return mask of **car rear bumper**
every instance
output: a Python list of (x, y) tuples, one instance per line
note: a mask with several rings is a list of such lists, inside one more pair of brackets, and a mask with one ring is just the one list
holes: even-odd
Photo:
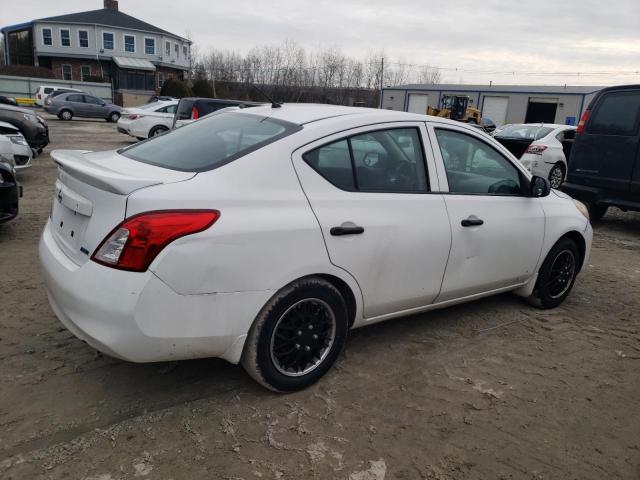
[(48, 221), (41, 238), (39, 250), (48, 296), (52, 309), (61, 322), (75, 335), (96, 349), (111, 356), (134, 362), (148, 362), (207, 357), (220, 357), (235, 363), (239, 361), (247, 331), (246, 322), (236, 320), (252, 315), (252, 320), (273, 292), (239, 292), (202, 295), (179, 295), (150, 271), (139, 273), (116, 270), (88, 261), (79, 266), (70, 260), (57, 244)]

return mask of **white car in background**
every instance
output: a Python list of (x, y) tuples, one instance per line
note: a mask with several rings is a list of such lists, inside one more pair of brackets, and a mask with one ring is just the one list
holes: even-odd
[(33, 151), (18, 128), (11, 124), (6, 122), (0, 122), (0, 155), (13, 161), (16, 170), (24, 169), (31, 166), (33, 155)]
[(51, 308), (70, 331), (101, 352), (130, 361), (145, 362), (217, 356), (242, 365), (256, 381), (276, 391), (291, 391), (306, 387), (327, 373), (343, 348), (350, 329), (512, 290), (541, 308), (555, 308), (567, 297), (581, 268), (588, 260), (593, 235), (586, 207), (529, 173), (505, 148), (474, 127), (445, 119), (397, 111), (324, 105), (287, 104), (243, 109), (208, 116), (149, 141), (111, 152), (55, 151), (50, 154), (58, 166), (52, 212), (41, 238), (39, 250)]
[(82, 91), (74, 88), (55, 86), (43, 85), (39, 86), (35, 93), (35, 104), (41, 107), (44, 107), (46, 98), (52, 93), (57, 91), (66, 92), (80, 92)]
[(502, 127), (493, 137), (506, 147), (510, 152), (515, 155), (530, 173), (549, 179), (552, 188), (558, 189), (566, 178), (567, 168), (567, 158), (569, 154), (571, 141), (575, 138), (576, 127), (567, 125), (551, 124), (515, 124)]
[(171, 129), (173, 124), (174, 116), (178, 104), (178, 100), (172, 100), (170, 101), (159, 101), (145, 104), (138, 107), (128, 108), (123, 111), (117, 123), (117, 128), (120, 133), (127, 134), (141, 140), (159, 135)]

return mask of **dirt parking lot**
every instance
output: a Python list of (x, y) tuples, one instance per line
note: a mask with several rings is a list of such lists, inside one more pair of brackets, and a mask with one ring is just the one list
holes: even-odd
[(503, 295), (458, 307), (381, 324), (352, 332), (345, 354), (322, 382), (304, 392), (278, 396), (257, 386), (240, 368), (215, 359), (156, 364), (131, 364), (101, 356), (62, 327), (48, 306), (37, 256), (38, 239), (49, 213), (56, 169), (48, 154), (53, 148), (114, 149), (131, 142), (107, 122), (50, 120), (52, 143), (29, 171), (19, 174), (25, 190), (19, 218), (0, 229), (0, 479), (83, 479), (87, 480), (146, 479), (298, 479), (303, 478), (359, 480), (406, 479), (640, 479), (640, 215), (611, 211), (596, 228), (591, 260), (564, 305), (552, 311), (537, 311), (512, 295)]

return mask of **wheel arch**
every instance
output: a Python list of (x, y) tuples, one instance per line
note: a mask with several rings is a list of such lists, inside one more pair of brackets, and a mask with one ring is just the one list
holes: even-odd
[(576, 230), (572, 230), (567, 232), (558, 239), (554, 244), (563, 239), (567, 238), (573, 241), (577, 245), (580, 256), (579, 267), (578, 271), (580, 271), (583, 265), (586, 253), (586, 242), (582, 234)]

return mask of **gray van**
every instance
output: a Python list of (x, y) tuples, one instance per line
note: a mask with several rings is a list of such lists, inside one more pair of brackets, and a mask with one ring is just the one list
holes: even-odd
[(601, 219), (611, 205), (626, 210), (640, 211), (640, 84), (605, 88), (596, 95), (583, 115), (579, 123), (568, 164), (567, 180), (562, 187), (563, 191), (587, 204), (593, 221)]

